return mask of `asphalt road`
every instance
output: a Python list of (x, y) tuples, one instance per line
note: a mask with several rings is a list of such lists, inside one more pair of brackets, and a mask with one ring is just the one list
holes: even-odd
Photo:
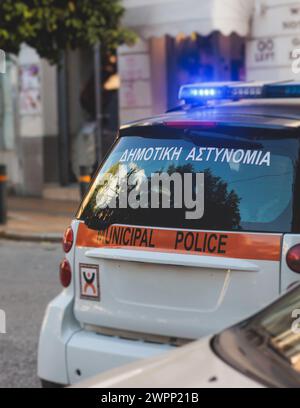
[(0, 309), (6, 312), (6, 334), (0, 334), (0, 388), (7, 387), (40, 387), (36, 372), (37, 349), (39, 332), (44, 313), (47, 303), (59, 293), (60, 287), (58, 276), (58, 265), (62, 258), (61, 246), (56, 244), (0, 241)]

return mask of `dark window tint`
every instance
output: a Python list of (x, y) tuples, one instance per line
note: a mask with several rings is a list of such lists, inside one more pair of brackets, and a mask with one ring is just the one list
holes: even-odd
[[(272, 132), (240, 128), (228, 132), (212, 130), (178, 134), (178, 131), (171, 132), (166, 136), (157, 137), (141, 136), (127, 136), (119, 139), (97, 176), (77, 216), (83, 220), (92, 228), (96, 229), (112, 223), (160, 227), (217, 230), (237, 230), (279, 232), (292, 232), (294, 202), (293, 193), (298, 164), (299, 140), (286, 132), (276, 133), (272, 138)], [(174, 194), (169, 194), (170, 209), (161, 208), (157, 209), (150, 208), (102, 209), (99, 203), (108, 202), (119, 195), (119, 186), (115, 176), (122, 167), (126, 169), (125, 179), (133, 175), (149, 179), (149, 198), (151, 193), (150, 178), (152, 174), (165, 172), (169, 174), (204, 173), (204, 216), (199, 219), (186, 219), (186, 208), (174, 208)], [(109, 173), (111, 177), (108, 182), (102, 183)], [(163, 195), (165, 191), (159, 191)]]

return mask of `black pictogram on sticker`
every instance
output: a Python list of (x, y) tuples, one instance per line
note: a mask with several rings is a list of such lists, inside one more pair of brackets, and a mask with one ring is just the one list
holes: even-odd
[(100, 301), (100, 294), (99, 271), (99, 265), (81, 264), (79, 265), (80, 283), (80, 298), (82, 299), (96, 301)]

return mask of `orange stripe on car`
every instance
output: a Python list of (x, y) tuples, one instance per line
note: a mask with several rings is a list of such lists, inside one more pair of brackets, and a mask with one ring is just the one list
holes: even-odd
[(282, 234), (253, 233), (241, 233), (186, 230), (166, 229), (162, 229), (147, 227), (137, 227), (118, 225), (113, 225), (103, 231), (97, 231), (88, 228), (85, 224), (81, 223), (78, 231), (76, 245), (79, 247), (91, 247), (95, 248), (100, 247), (115, 248), (140, 249), (152, 251), (169, 252), (198, 255), (227, 257), (231, 258), (279, 261), (281, 254), (281, 246)]

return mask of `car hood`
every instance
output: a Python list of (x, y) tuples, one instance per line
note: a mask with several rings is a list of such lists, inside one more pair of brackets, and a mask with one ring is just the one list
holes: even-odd
[(245, 376), (229, 366), (214, 354), (210, 346), (211, 338), (204, 338), (204, 339), (194, 342), (169, 352), (158, 357), (139, 361), (102, 374), (94, 378), (78, 384), (74, 387), (83, 388), (192, 388), (261, 388), (262, 385)]

